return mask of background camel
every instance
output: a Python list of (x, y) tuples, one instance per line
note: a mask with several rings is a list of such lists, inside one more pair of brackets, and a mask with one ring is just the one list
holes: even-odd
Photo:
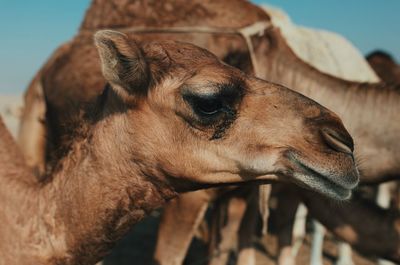
[[(6, 264), (91, 264), (106, 254), (112, 245), (134, 224), (150, 212), (181, 192), (209, 186), (260, 180), (280, 180), (296, 182), (338, 199), (347, 199), (358, 182), (358, 173), (351, 150), (352, 140), (336, 115), (314, 102), (286, 88), (246, 76), (236, 69), (223, 64), (212, 54), (193, 45), (173, 42), (161, 42), (140, 46), (127, 36), (115, 31), (101, 31), (96, 34), (96, 43), (100, 54), (104, 76), (108, 84), (93, 106), (83, 109), (83, 120), (71, 150), (58, 164), (46, 183), (35, 181), (25, 165), (16, 145), (0, 119), (0, 163), (2, 215), (0, 259)], [(285, 135), (280, 134), (285, 125), (279, 122), (284, 112), (287, 118)], [(268, 112), (269, 118), (259, 112), (260, 108)], [(245, 132), (252, 136), (243, 138)], [(266, 143), (264, 135), (269, 135)]]
[[(353, 110), (347, 109), (347, 115), (349, 115), (351, 111), (353, 111), (357, 104), (362, 104), (368, 102), (368, 98), (372, 99), (373, 96), (371, 95), (374, 91), (378, 92), (377, 95), (380, 94), (379, 98), (383, 101), (378, 100), (374, 102), (370, 102), (374, 105), (375, 111), (365, 113), (357, 112), (359, 114), (353, 113), (355, 117), (364, 117), (366, 123), (365, 126), (369, 126), (375, 123), (368, 123), (367, 120), (377, 115), (379, 108), (381, 114), (379, 116), (385, 119), (387, 118), (384, 110), (387, 106), (387, 104), (391, 104), (388, 108), (393, 110), (394, 106), (394, 101), (386, 94), (388, 93), (394, 96), (398, 101), (398, 89), (392, 86), (386, 85), (380, 84), (382, 85), (366, 85), (365, 88), (367, 93), (371, 93), (370, 96), (357, 98), (357, 95), (351, 96), (352, 92), (348, 91), (347, 94), (344, 89), (341, 93), (338, 88), (335, 95), (330, 94), (332, 99), (333, 97), (340, 98), (340, 92), (344, 97), (346, 94), (346, 101), (345, 98), (342, 102), (338, 102), (338, 106), (340, 104), (344, 107), (346, 106), (346, 102), (350, 100), (354, 101), (351, 108)], [(384, 155), (385, 157), (381, 162), (377, 161), (371, 156), (372, 161), (380, 163), (380, 165), (385, 165), (392, 164), (393, 168), (390, 174), (386, 175), (385, 171), (376, 170), (369, 173), (375, 172), (373, 173), (380, 178), (366, 178), (369, 169), (365, 168), (362, 170), (362, 174), (361, 181), (371, 182), (382, 181), (389, 178), (396, 178), (398, 175), (398, 168), (394, 165), (396, 164), (392, 159), (397, 156), (399, 148), (400, 147), (387, 145), (385, 143), (392, 143), (396, 142), (394, 137), (390, 142), (387, 137), (391, 137), (390, 135), (394, 136), (395, 134), (393, 130), (398, 130), (397, 125), (393, 126), (390, 125), (390, 121), (397, 118), (394, 116), (388, 119), (386, 124), (391, 132), (387, 135), (383, 133), (380, 135), (378, 134), (374, 135), (376, 144), (381, 141), (382, 145), (375, 145), (374, 152), (378, 152), (382, 154), (386, 154), (388, 150), (393, 156), (390, 155), (387, 157)], [(320, 87), (315, 87), (315, 90), (310, 89), (309, 95), (315, 93), (315, 95), (321, 94), (327, 98), (328, 100), (329, 96), (327, 94), (323, 95), (326, 92), (322, 89), (324, 85), (330, 82), (321, 82), (320, 84), (317, 77), (313, 82), (318, 83), (322, 86)], [(368, 161), (370, 160), (361, 153), (359, 153), (363, 161)], [(345, 88), (344, 84), (341, 85), (337, 84), (336, 86), (337, 88), (343, 87)], [(353, 132), (356, 136), (356, 141), (359, 140), (358, 133)], [(364, 133), (372, 134), (374, 130), (370, 130)], [(383, 87), (383, 91), (379, 92), (379, 88), (379, 87)], [(359, 141), (357, 143), (362, 146), (364, 144)], [(301, 69), (299, 63), (296, 68)], [(304, 75), (305, 77), (310, 74), (309, 70), (308, 73)], [(376, 131), (380, 131), (379, 127), (376, 127)], [(365, 166), (361, 163), (361, 170)], [(375, 124), (382, 127), (386, 125), (380, 124), (381, 125)], [(331, 105), (331, 107), (337, 111), (337, 109)], [(307, 89), (306, 84), (303, 88)], [(359, 84), (360, 88), (364, 86)], [(335, 86), (331, 86), (332, 90)], [(324, 103), (320, 99), (319, 102)], [(388, 162), (392, 160), (394, 162)], [(367, 167), (371, 166), (371, 163)], [(292, 76), (288, 78), (293, 78)], [(328, 81), (329, 78), (325, 80)], [(355, 103), (358, 101), (360, 103)]]
[[(269, 36), (270, 43), (274, 44), (274, 47), (268, 51), (264, 57), (259, 56), (262, 64), (264, 58), (270, 61), (271, 65), (266, 70), (267, 78), (276, 82), (283, 82), (287, 85), (291, 83), (303, 88), (308, 95), (322, 98), (320, 102), (329, 102), (330, 106), (336, 110), (345, 113), (349, 118), (349, 124), (366, 123), (358, 129), (360, 135), (365, 134), (365, 128), (369, 129), (370, 117), (374, 115), (380, 115), (387, 121), (386, 125), (381, 125), (390, 130), (391, 140), (387, 141), (388, 145), (378, 143), (387, 136), (379, 133), (381, 124), (372, 129), (369, 137), (374, 136), (366, 141), (375, 146), (369, 151), (379, 152), (385, 149), (384, 153), (392, 149), (391, 145), (396, 141), (395, 130), (398, 134), (398, 125), (391, 126), (391, 121), (396, 118), (395, 115), (396, 111), (392, 112), (392, 116), (387, 118), (384, 110), (387, 106), (385, 102), (390, 102), (390, 109), (396, 108), (394, 103), (388, 95), (388, 93), (398, 99), (398, 94), (395, 88), (381, 84), (378, 85), (355, 83), (340, 81), (327, 75), (319, 74), (316, 71), (294, 56), (290, 48), (283, 42), (283, 38), (276, 31), (276, 37)], [(394, 157), (398, 157), (398, 147), (394, 147), (393, 153), (393, 157), (389, 154), (384, 156), (381, 161), (375, 161), (377, 167), (370, 171), (369, 168), (372, 164), (368, 165), (365, 169), (366, 176), (365, 181), (372, 181), (376, 182), (383, 181), (389, 178), (396, 178), (398, 170), (397, 162), (392, 161)], [(363, 109), (366, 103), (374, 97), (373, 95), (377, 95), (382, 104), (369, 101), (375, 107), (375, 113), (362, 113), (362, 110), (354, 112), (346, 107), (350, 106)], [(380, 168), (383, 165), (388, 166), (388, 161), (391, 166), (390, 173), (386, 175), (386, 169)], [(365, 87), (368, 95), (364, 93), (356, 94)], [(355, 121), (360, 118), (365, 119), (362, 121)], [(361, 143), (360, 148), (366, 147)], [(379, 92), (380, 86), (384, 90)], [(282, 41), (282, 46), (278, 42)], [(356, 106), (351, 106), (351, 102)], [(363, 157), (362, 151), (360, 156)], [(304, 74), (303, 78), (300, 74)]]
[[(280, 185), (281, 192), (288, 192), (294, 196), (290, 197), (295, 200), (299, 199), (306, 204), (312, 216), (318, 220), (334, 234), (338, 237), (351, 244), (352, 247), (364, 255), (370, 258), (384, 258), (399, 264), (400, 236), (398, 230), (399, 210), (385, 209), (377, 205), (372, 201), (364, 198), (358, 193), (349, 201), (345, 203), (336, 203), (303, 191), (287, 185)], [(287, 198), (282, 196), (281, 202), (286, 202), (292, 207), (293, 203), (289, 202)], [(288, 207), (282, 207), (281, 210)], [(334, 216), (331, 212), (335, 212)]]
[[(369, 154), (362, 151), (359, 153), (363, 160), (373, 162), (374, 164), (362, 164), (363, 172), (362, 179), (366, 182), (380, 182), (392, 178), (397, 178), (399, 168), (394, 160), (398, 160), (398, 153), (399, 147), (395, 144), (399, 128), (397, 124), (391, 124), (392, 120), (396, 120), (396, 106), (399, 99), (398, 90), (395, 86), (391, 86), (382, 84), (359, 84), (348, 82), (340, 81), (327, 75), (318, 74), (315, 70), (301, 62), (301, 60), (295, 57), (289, 48), (282, 40), (277, 31), (275, 31), (276, 37), (269, 38), (274, 45), (275, 50), (267, 54), (272, 57), (267, 57), (271, 64), (268, 68), (268, 79), (277, 82), (282, 82), (287, 85), (291, 83), (303, 88), (305, 93), (309, 96), (313, 96), (320, 99), (319, 102), (327, 104), (338, 112), (348, 117), (350, 126), (359, 126), (363, 123), (365, 124), (358, 129), (358, 133), (353, 132), (360, 137), (359, 147), (362, 149), (371, 144), (374, 146), (369, 150)], [(370, 117), (375, 117), (379, 116), (380, 123), (371, 123)], [(376, 152), (383, 156), (380, 161), (376, 160), (375, 153)], [(390, 132), (387, 134), (383, 133), (383, 127)], [(371, 108), (366, 108), (366, 104), (371, 104)], [(346, 106), (352, 106), (350, 111)], [(290, 69), (296, 69), (292, 73)], [(281, 40), (283, 43), (276, 43)], [(369, 111), (361, 111), (364, 109)]]
[[(399, 67), (390, 55), (381, 51), (376, 51), (371, 53), (366, 57), (370, 65), (383, 81), (387, 83), (391, 83), (400, 84), (400, 74)], [(376, 201), (377, 205), (384, 209), (388, 209), (396, 198), (393, 198), (393, 192), (397, 190), (397, 183), (393, 182), (388, 182), (379, 185)], [(366, 232), (374, 228), (360, 225), (360, 224), (364, 218), (369, 219), (376, 215), (376, 211), (368, 209), (371, 202), (366, 201), (363, 206), (359, 206), (365, 210), (356, 211), (361, 215), (357, 218), (351, 219), (352, 222), (348, 222), (347, 225), (356, 227), (357, 232), (363, 234), (364, 237)], [(345, 265), (354, 264), (351, 258), (351, 251), (348, 246), (342, 244), (339, 249), (339, 252), (344, 254), (340, 258), (337, 264), (343, 264)], [(361, 204), (358, 199), (355, 203), (350, 206), (343, 209), (335, 221), (345, 225), (347, 219), (343, 216), (354, 213), (352, 210), (357, 204)], [(388, 249), (395, 249), (398, 247), (389, 247), (392, 245), (396, 246), (396, 243), (391, 240), (385, 240), (386, 243), (384, 248), (382, 245), (375, 247), (387, 250), (386, 254), (381, 254), (383, 257), (388, 256), (398, 261), (396, 255), (393, 255), (393, 252), (388, 251)], [(358, 247), (362, 252), (368, 254), (365, 250), (365, 246), (361, 243)], [(388, 265), (393, 263), (379, 259), (378, 263)], [(341, 236), (347, 238), (352, 236), (350, 235), (342, 234)], [(380, 229), (376, 229), (375, 233), (383, 233)], [(360, 227), (366, 228), (365, 231), (360, 232)], [(387, 229), (391, 229), (394, 225), (389, 225)], [(318, 260), (316, 264), (322, 263), (323, 262)], [(318, 247), (322, 250), (322, 245)], [(375, 205), (372, 209), (375, 209)]]
[(374, 70), (379, 76), (382, 80), (388, 83), (393, 83), (400, 84), (400, 65), (395, 62), (391, 55), (385, 52), (381, 51), (378, 50), (371, 53), (366, 57), (369, 63)]
[(287, 44), (298, 58), (311, 65), (323, 73), (335, 76), (345, 80), (360, 82), (379, 82), (380, 80), (376, 74), (366, 62), (360, 51), (351, 43), (342, 36), (336, 33), (320, 29), (315, 29), (297, 25), (292, 22), (288, 14), (277, 8), (265, 5), (260, 5), (270, 17), (273, 25), (280, 29), (281, 33)]
[[(395, 218), (389, 222), (383, 222), (387, 227), (385, 228), (377, 227), (377, 225), (366, 226), (361, 223), (366, 219), (375, 219), (380, 210), (381, 213), (394, 210), (383, 210), (389, 208), (391, 200), (390, 195), (392, 190), (396, 188), (396, 184), (392, 182), (380, 185), (377, 197), (377, 204), (370, 211), (368, 208), (371, 203), (367, 201), (357, 198), (349, 204), (346, 204), (338, 213), (335, 207), (326, 206), (323, 202), (320, 203), (313, 200), (311, 196), (308, 196), (308, 201), (312, 202), (314, 215), (323, 217), (324, 223), (328, 223), (328, 227), (333, 229), (332, 223), (339, 223), (343, 226), (347, 225), (355, 228), (360, 237), (367, 237), (368, 234), (372, 235), (376, 233), (376, 235), (385, 233), (384, 229), (394, 229)], [(399, 68), (394, 61), (391, 56), (383, 52), (377, 51), (367, 56), (367, 60), (382, 80), (387, 83), (391, 83), (400, 84), (400, 79), (397, 79), (396, 72)], [(385, 244), (381, 244), (378, 246), (371, 245), (369, 240), (364, 241), (360, 240), (356, 243), (351, 238), (355, 232), (347, 234), (345, 228), (338, 233), (339, 237), (345, 238), (355, 246), (358, 251), (367, 255), (376, 252), (368, 252), (366, 249), (370, 250), (374, 248), (383, 250), (380, 253), (375, 255), (383, 257), (398, 262), (397, 254), (398, 245), (397, 241), (391, 240), (384, 240)], [(339, 246), (346, 254), (343, 260), (339, 260), (337, 264), (353, 264), (348, 248), (344, 246)], [(290, 233), (290, 229), (291, 225), (287, 225), (287, 227), (283, 227), (281, 233), (281, 240), (283, 245), (285, 245), (288, 237), (285, 233)], [(290, 207), (295, 207), (292, 205), (288, 207), (283, 207), (281, 214), (287, 217)], [(333, 211), (337, 212), (333, 220), (328, 220), (328, 213)], [(313, 264), (322, 264), (322, 257), (314, 259)], [(281, 196), (280, 200), (286, 201), (288, 196)], [(354, 210), (358, 205), (362, 205), (360, 210)], [(282, 223), (289, 224), (289, 221), (282, 220)], [(379, 264), (393, 264), (381, 261)], [(383, 220), (386, 213), (378, 220)], [(321, 214), (315, 212), (320, 208)], [(355, 217), (354, 212), (361, 213)], [(316, 250), (317, 253), (321, 256), (320, 251)], [(322, 250), (322, 245), (317, 247)], [(293, 198), (289, 204), (293, 204)], [(377, 212), (378, 207), (382, 208)]]
[[(389, 54), (381, 51), (374, 51), (366, 57), (369, 63), (376, 73), (380, 77), (383, 82), (390, 83), (400, 84), (400, 68)], [(392, 197), (395, 190), (397, 190), (397, 183), (393, 182), (387, 182), (379, 185), (376, 201), (377, 205), (385, 209), (389, 208), (395, 198)], [(351, 259), (351, 248), (342, 243), (339, 247), (339, 254), (341, 254), (336, 264), (350, 265), (355, 263)], [(321, 251), (315, 250), (316, 256), (310, 264), (322, 264), (322, 255)], [(360, 212), (364, 218), (370, 218), (370, 215), (374, 215), (374, 211), (360, 211)], [(388, 265), (393, 263), (382, 260), (379, 260), (378, 263)], [(347, 214), (353, 213), (350, 206), (347, 211), (342, 209)], [(315, 230), (321, 230), (320, 225), (316, 224)], [(319, 239), (320, 235), (314, 235), (321, 243), (323, 238)], [(345, 223), (344, 218), (339, 216), (340, 222)], [(322, 245), (319, 246), (312, 244), (321, 250), (322, 250)], [(385, 245), (387, 246), (394, 243), (389, 240), (390, 243)], [(368, 206), (362, 206), (368, 210)], [(351, 225), (357, 226), (357, 224), (348, 224)], [(367, 230), (372, 228), (365, 227)], [(361, 250), (363, 250), (363, 246), (361, 246)], [(377, 247), (382, 249), (382, 246)], [(364, 250), (363, 253), (367, 253)]]
[[(294, 25), (283, 11), (266, 6), (262, 6), (271, 18), (272, 24), (280, 29), (287, 43), (296, 54), (307, 63), (326, 73), (348, 80), (363, 82), (367, 81), (371, 82), (375, 82), (379, 81), (376, 75), (366, 62), (360, 52), (341, 36), (330, 32), (311, 29)], [(196, 228), (199, 223), (199, 219), (203, 216), (207, 202), (202, 198), (208, 198), (206, 191), (197, 192), (197, 197), (191, 194), (184, 195), (169, 204), (164, 210), (159, 232), (155, 257), (160, 264), (183, 264), (183, 259)], [(249, 220), (245, 220), (241, 227), (240, 220), (245, 213), (236, 210), (233, 215), (238, 215), (235, 217), (229, 214), (226, 218), (231, 219), (232, 223), (223, 228), (221, 233), (225, 235), (225, 240), (216, 248), (210, 247), (213, 251), (210, 264), (226, 264), (229, 254), (229, 249), (237, 247), (241, 249), (242, 246), (236, 246), (236, 234), (241, 233), (245, 233), (242, 228), (247, 229), (253, 227)], [(250, 235), (254, 231), (247, 231), (245, 238), (253, 243)], [(240, 262), (241, 254), (238, 255), (239, 259), (238, 264), (249, 264), (250, 261)], [(241, 206), (242, 202), (239, 201), (236, 208), (245, 210)], [(211, 191), (211, 197), (218, 196), (215, 192)], [(250, 242), (243, 242), (239, 245), (248, 245)], [(268, 207), (268, 203), (265, 203), (263, 208)], [(192, 212), (187, 213), (190, 206)], [(197, 210), (197, 215), (191, 213)], [(183, 207), (188, 204), (188, 208)], [(178, 236), (175, 231), (179, 231)], [(231, 205), (227, 207), (235, 207)], [(230, 233), (227, 232), (231, 229)]]

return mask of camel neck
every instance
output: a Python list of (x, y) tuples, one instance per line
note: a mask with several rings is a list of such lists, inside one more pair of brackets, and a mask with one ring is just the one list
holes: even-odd
[(39, 206), (37, 192), (39, 188), (35, 179), (30, 173), (29, 169), (25, 166), (24, 159), (12, 137), (6, 128), (0, 117), (0, 199), (2, 206), (0, 209), (0, 223), (1, 221), (0, 232), (1, 237), (0, 244), (0, 264), (28, 264), (23, 262), (24, 256), (32, 256), (35, 252), (32, 247), (24, 249), (20, 246), (25, 246), (29, 243), (35, 244), (41, 242), (40, 230), (38, 229), (38, 219)]
[(398, 120), (400, 93), (400, 89), (381, 83), (360, 83), (347, 81), (322, 73), (297, 57), (281, 38), (277, 37), (277, 43), (268, 56), (264, 79), (284, 85), (312, 99), (338, 114), (346, 127), (355, 140), (356, 156), (362, 161), (368, 161), (368, 163), (361, 163), (360, 168), (365, 180), (374, 182), (375, 176), (381, 176), (385, 175), (389, 178), (397, 177), (400, 169), (400, 142), (397, 138), (400, 134), (400, 124), (393, 121)]
[[(44, 184), (27, 184), (18, 178), (12, 179), (11, 173), (22, 171), (15, 168), (2, 173), (0, 182), (2, 204), (6, 206), (0, 215), (3, 219), (1, 229), (2, 238), (0, 250), (0, 264), (25, 264), (93, 264), (106, 254), (117, 240), (123, 236), (132, 225), (176, 195), (170, 187), (156, 182), (155, 178), (150, 181), (133, 162), (135, 158), (131, 157), (125, 161), (115, 161), (117, 157), (122, 157), (120, 153), (127, 150), (120, 150), (120, 146), (114, 143), (104, 143), (103, 139), (108, 132), (104, 128), (105, 124), (94, 125), (94, 129), (89, 137), (81, 140), (74, 145), (69, 155), (61, 161), (54, 173), (52, 180)], [(113, 128), (112, 124), (108, 123), (107, 126)], [(20, 257), (17, 263), (15, 257)]]
[(329, 104), (327, 104), (332, 98), (327, 99), (327, 94), (336, 94), (340, 97), (347, 93), (354, 83), (343, 80), (321, 72), (298, 57), (288, 45), (286, 41), (277, 29), (271, 29), (272, 40), (268, 49), (263, 56), (265, 58), (263, 62), (264, 70), (261, 78), (286, 86), (316, 101), (329, 108)]

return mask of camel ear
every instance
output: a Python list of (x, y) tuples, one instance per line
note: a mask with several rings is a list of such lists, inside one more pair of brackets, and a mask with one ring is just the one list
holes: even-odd
[(128, 95), (133, 95), (137, 93), (144, 93), (147, 89), (149, 82), (149, 74), (148, 67), (141, 49), (136, 42), (124, 34), (116, 31), (108, 30), (100, 30), (94, 35), (95, 42), (101, 59), (103, 75), (110, 84), (119, 92), (124, 94), (128, 91)]

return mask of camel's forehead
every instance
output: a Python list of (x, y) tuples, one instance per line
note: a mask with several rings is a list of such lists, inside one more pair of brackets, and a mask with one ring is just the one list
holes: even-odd
[(225, 67), (221, 64), (222, 65), (217, 65), (197, 66), (194, 71), (185, 71), (181, 73), (173, 73), (166, 75), (163, 79), (161, 87), (170, 88), (167, 90), (179, 90), (179, 88), (184, 88), (192, 90), (193, 92), (210, 93), (220, 90), (220, 88), (228, 85), (234, 88), (239, 88), (241, 89), (246, 87), (246, 81), (242, 74), (238, 73), (233, 68), (233, 72), (229, 67)]
[(238, 70), (221, 63), (221, 64), (198, 65), (188, 70), (184, 69), (177, 69), (173, 70), (164, 76), (153, 91), (163, 91), (163, 95), (166, 93), (179, 94), (183, 92), (188, 92), (190, 91), (195, 94), (214, 94), (223, 91), (227, 92), (227, 91), (238, 94), (242, 94), (249, 89), (246, 77)]
[(174, 62), (178, 63), (191, 62), (216, 63), (220, 60), (216, 56), (207, 50), (190, 43), (175, 41), (166, 41), (164, 42), (159, 42), (158, 45), (161, 45)]
[[(220, 85), (233, 84), (243, 86), (246, 81), (246, 76), (240, 71), (219, 61), (215, 62), (205, 60), (202, 62), (200, 61), (194, 64), (189, 66), (189, 68), (185, 69), (183, 74), (182, 83), (194, 88), (195, 87), (199, 87), (203, 89), (211, 84), (212, 84), (213, 89)], [(171, 76), (179, 76), (173, 74)]]
[(236, 69), (222, 62), (213, 54), (205, 49), (199, 47), (189, 43), (170, 41), (166, 41), (164, 42), (156, 42), (148, 44), (144, 48), (146, 57), (151, 58), (158, 58), (155, 60), (151, 60), (153, 64), (156, 64), (156, 67), (160, 69), (162, 68), (165, 74), (172, 74), (177, 78), (183, 78), (185, 79), (194, 77), (198, 79), (207, 78), (215, 82), (223, 82), (234, 77), (239, 78), (243, 78), (243, 74)]
[(190, 79), (189, 82), (206, 82), (219, 83), (221, 84), (226, 83), (230, 83), (234, 81), (243, 82), (244, 76), (240, 72), (233, 69), (222, 64), (211, 64), (204, 66), (198, 66), (195, 76), (194, 74)]

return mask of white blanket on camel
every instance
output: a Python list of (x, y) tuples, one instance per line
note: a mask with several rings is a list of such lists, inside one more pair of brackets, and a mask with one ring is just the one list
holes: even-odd
[(280, 29), (288, 44), (297, 56), (322, 72), (344, 79), (351, 81), (366, 82), (378, 82), (379, 79), (358, 49), (351, 43), (341, 35), (332, 32), (295, 25), (284, 11), (263, 4), (262, 7), (271, 18), (274, 25)]

